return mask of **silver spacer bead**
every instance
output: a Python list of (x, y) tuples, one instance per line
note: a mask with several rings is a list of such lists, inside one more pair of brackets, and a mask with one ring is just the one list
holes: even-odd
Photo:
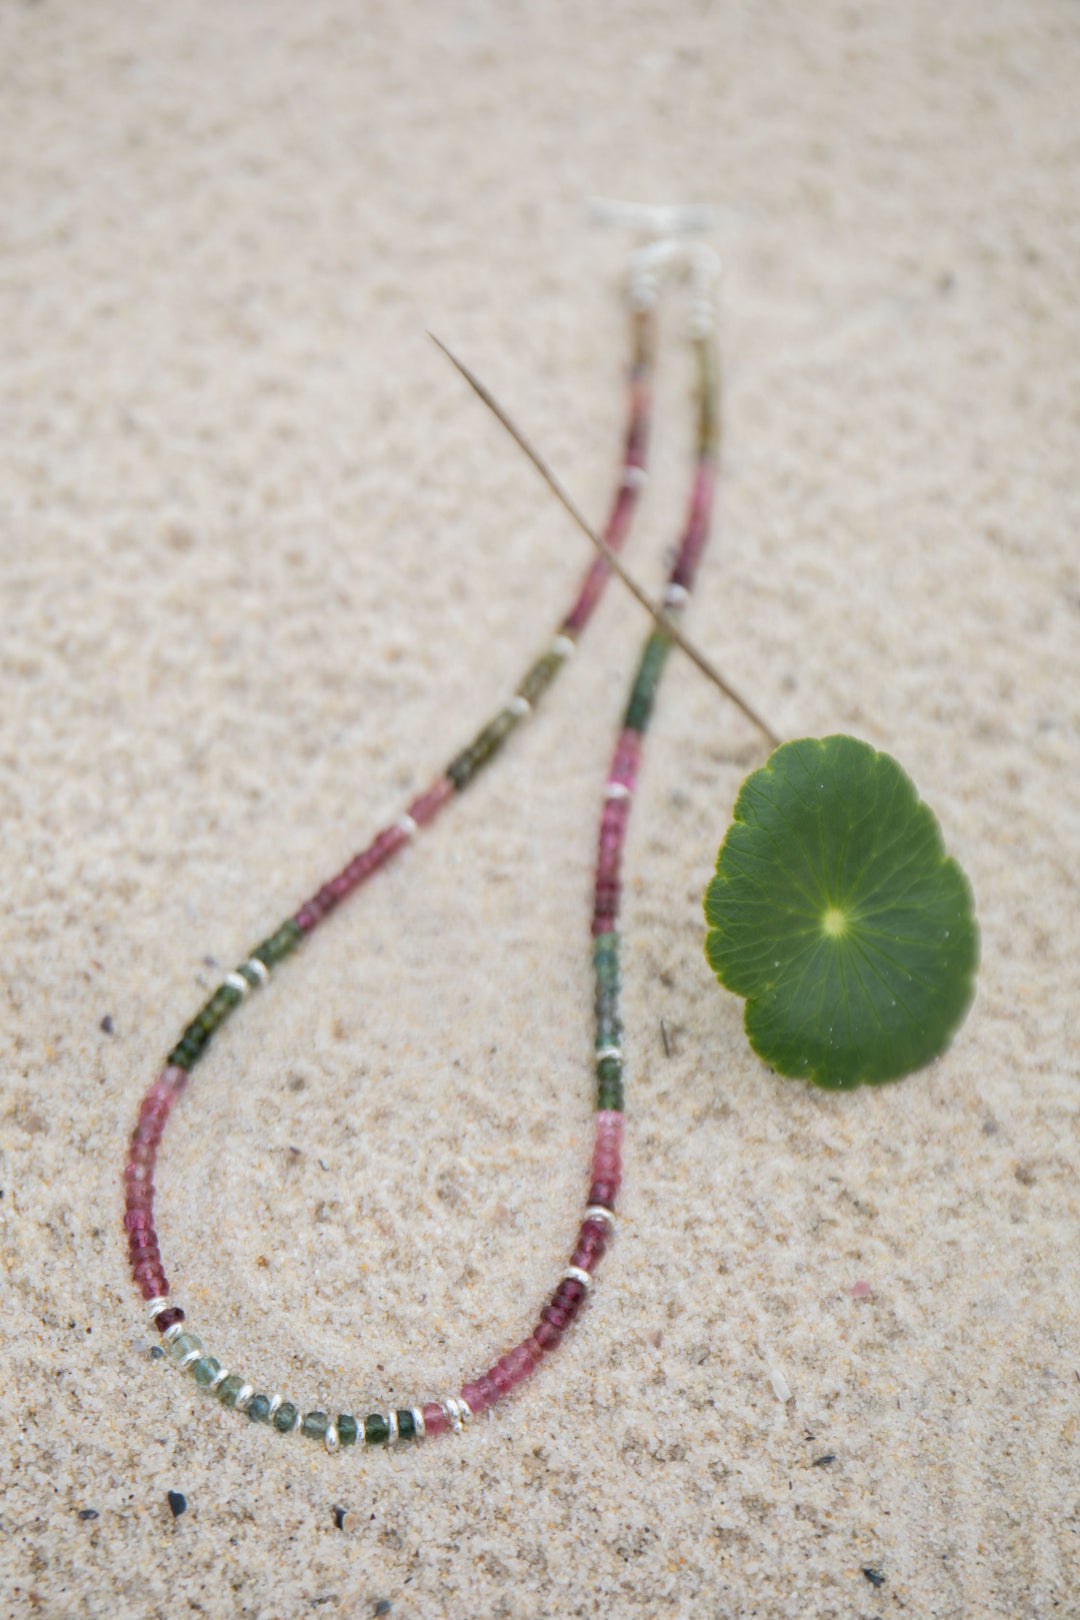
[(327, 1452), (332, 1454), (338, 1450), (340, 1442), (337, 1428), (335, 1424), (330, 1423), (326, 1431), (324, 1438), (324, 1442)]
[(244, 977), (238, 972), (229, 972), (225, 976), (223, 984), (236, 990), (244, 997), (248, 995), (252, 987)]
[(397, 828), (407, 837), (411, 838), (418, 832), (418, 825), (414, 819), (406, 813), (398, 817), (396, 824)]
[(298, 1406), (295, 1419), (290, 1432), (297, 1433), (301, 1431), (303, 1422), (304, 1415)]
[(520, 719), (531, 712), (532, 706), (529, 700), (519, 693), (513, 696), (507, 706), (508, 711)]
[(637, 465), (629, 465), (624, 470), (621, 482), (623, 486), (632, 489), (639, 489), (647, 482), (648, 476), (645, 468)]
[(594, 1054), (596, 1062), (613, 1059), (622, 1062), (622, 1050), (620, 1046), (616, 1045), (609, 1045), (604, 1047), (597, 1049)]
[(255, 973), (262, 986), (268, 985), (270, 978), (270, 971), (262, 961), (253, 957), (246, 960), (242, 965)]
[(388, 1437), (387, 1444), (392, 1445), (398, 1440), (399, 1436), (398, 1422), (396, 1410), (392, 1410), (388, 1412)]
[(162, 1342), (167, 1345), (171, 1343), (184, 1332), (190, 1330), (186, 1320), (173, 1324), (167, 1329), (162, 1336)]
[(271, 1398), (267, 1418), (268, 1423), (271, 1423), (276, 1412), (283, 1403), (283, 1399), (279, 1392)]
[(588, 1291), (592, 1284), (592, 1276), (582, 1268), (571, 1265), (566, 1268), (562, 1275), (564, 1279), (575, 1280), (583, 1285)]
[(612, 1211), (601, 1205), (589, 1205), (584, 1212), (584, 1219), (593, 1221), (602, 1220), (606, 1222), (611, 1232), (614, 1232), (615, 1224), (615, 1219)]
[(606, 785), (604, 795), (606, 800), (625, 800), (632, 797), (631, 788), (620, 782), (610, 782)]
[(235, 1404), (235, 1409), (242, 1412), (246, 1411), (255, 1393), (255, 1387), (245, 1383), (237, 1393)]
[(453, 1397), (449, 1397), (441, 1403), (446, 1412), (454, 1433), (460, 1433), (464, 1430), (459, 1401)]
[(571, 637), (558, 633), (552, 640), (549, 651), (563, 661), (568, 658), (575, 652), (576, 643)]
[(423, 1416), (422, 1410), (418, 1408), (412, 1408), (411, 1412), (414, 1422), (416, 1437), (422, 1439), (426, 1437), (426, 1427)]
[(195, 1349), (188, 1352), (178, 1364), (178, 1368), (181, 1373), (185, 1372), (191, 1366), (197, 1361), (203, 1358), (205, 1352), (201, 1349)]
[(208, 1394), (214, 1394), (226, 1378), (230, 1377), (229, 1368), (222, 1366), (207, 1387)]
[(157, 1316), (169, 1307), (171, 1302), (166, 1296), (156, 1296), (147, 1303), (147, 1311), (148, 1315), (152, 1321), (156, 1320)]
[(681, 585), (674, 583), (668, 585), (665, 590), (663, 600), (665, 606), (675, 608), (683, 607), (689, 601), (690, 595), (689, 591)]

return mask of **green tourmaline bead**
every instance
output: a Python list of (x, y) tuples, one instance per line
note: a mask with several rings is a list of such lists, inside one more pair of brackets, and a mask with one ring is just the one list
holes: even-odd
[(193, 1350), (201, 1351), (203, 1347), (202, 1342), (194, 1332), (186, 1332), (179, 1335), (169, 1342), (167, 1346), (167, 1352), (172, 1359), (178, 1362)]
[(596, 1075), (599, 1083), (612, 1082), (618, 1082), (622, 1074), (622, 1064), (620, 1060), (612, 1057), (600, 1059), (596, 1066)]
[(665, 633), (657, 631), (650, 636), (641, 659), (624, 720), (624, 728), (644, 732), (649, 722), (660, 678), (671, 644)]
[(301, 1427), (301, 1431), (305, 1436), (317, 1440), (324, 1440), (330, 1421), (326, 1413), (319, 1411), (314, 1411), (305, 1415)]
[(387, 1418), (381, 1414), (372, 1414), (365, 1417), (364, 1422), (364, 1436), (366, 1445), (375, 1445), (388, 1443), (389, 1427)]
[(247, 1414), (250, 1420), (263, 1423), (268, 1422), (270, 1407), (270, 1398), (264, 1394), (256, 1394), (252, 1398), (247, 1410)]
[(215, 1358), (211, 1356), (201, 1359), (193, 1364), (190, 1370), (194, 1381), (201, 1387), (207, 1387), (220, 1370), (220, 1362)]
[(354, 1416), (347, 1414), (339, 1414), (336, 1425), (340, 1442), (343, 1447), (355, 1444), (358, 1436), (358, 1423)]
[(272, 1421), (275, 1428), (282, 1433), (289, 1432), (294, 1427), (297, 1414), (297, 1407), (292, 1402), (284, 1402), (277, 1410), (274, 1415)]
[(189, 1027), (179, 1043), (168, 1054), (167, 1061), (169, 1065), (179, 1067), (189, 1072), (199, 1060), (206, 1043), (206, 1036), (196, 1038)]
[(597, 936), (594, 946), (593, 959), (598, 995), (617, 991), (619, 976), (619, 935), (613, 931)]
[(508, 707), (497, 714), (481, 731), (469, 746), (452, 761), (445, 773), (460, 791), (468, 784), (476, 773), (495, 753), (518, 723), (521, 717)]
[(235, 1407), (236, 1398), (245, 1381), (240, 1374), (232, 1374), (221, 1382), (216, 1392), (219, 1402), (225, 1407), (231, 1408)]
[(526, 699), (530, 704), (534, 704), (544, 692), (565, 661), (556, 652), (548, 652), (541, 657), (528, 671), (517, 689), (518, 694)]
[(624, 1107), (624, 1091), (621, 1081), (609, 1082), (600, 1083), (597, 1092), (597, 1110), (622, 1112)]
[(398, 1409), (397, 1416), (398, 1433), (401, 1440), (415, 1438), (415, 1421), (412, 1411), (408, 1409)]
[(284, 959), (299, 943), (303, 936), (302, 931), (292, 919), (288, 919), (269, 937), (250, 952), (251, 958), (262, 961), (265, 966), (269, 968)]

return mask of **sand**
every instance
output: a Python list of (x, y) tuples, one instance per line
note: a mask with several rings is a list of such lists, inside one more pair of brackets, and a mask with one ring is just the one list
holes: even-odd
[[(12, 3), (0, 11), (0, 780), (2, 884), (3, 1613), (14, 1616), (831, 1617), (1080, 1616), (1079, 980), (1080, 941), (1080, 393), (1080, 32), (1063, 3), (452, 5)], [(214, 1409), (159, 1361), (125, 1266), (118, 1179), (138, 1098), (205, 991), (442, 766), (507, 694), (570, 600), (587, 549), (424, 334), (434, 328), (497, 389), (594, 517), (605, 510), (623, 421), (625, 234), (589, 224), (590, 195), (711, 204), (719, 255), (726, 430), (718, 524), (686, 627), (787, 737), (849, 730), (902, 759), (974, 884), (984, 945), (976, 1006), (946, 1056), (900, 1085), (830, 1096), (766, 1073), (703, 960), (700, 900), (741, 779), (764, 756), (752, 728), (681, 659), (668, 670), (631, 827), (625, 904), (627, 1148), (619, 1234), (574, 1333), (525, 1387), (460, 1437), (336, 1458)], [(589, 884), (602, 778), (644, 619), (614, 587), (571, 666), (492, 771), (330, 923), (222, 1033), (173, 1118), (159, 1164), (159, 1232), (176, 1295), (219, 1356), (304, 1403), (364, 1411), (451, 1391), (524, 1333), (562, 1266), (582, 1198), (590, 1129)], [(627, 559), (654, 588), (682, 514), (691, 423), (682, 303), (665, 300), (653, 472)]]

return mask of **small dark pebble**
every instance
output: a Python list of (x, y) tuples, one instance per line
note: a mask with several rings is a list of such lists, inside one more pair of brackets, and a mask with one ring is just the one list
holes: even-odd
[(175, 1491), (168, 1491), (168, 1501), (170, 1509), (174, 1518), (181, 1516), (187, 1509), (187, 1502), (186, 1498), (182, 1493)]
[(113, 1017), (107, 1014), (100, 1020), (100, 1029), (106, 1034), (111, 1035), (116, 1032)]
[(885, 1583), (885, 1576), (879, 1569), (867, 1566), (863, 1566), (861, 1571), (866, 1579), (875, 1587), (882, 1587)]
[(334, 1521), (337, 1528), (342, 1529), (345, 1516), (347, 1510), (340, 1506), (335, 1505), (332, 1510)]
[(392, 1605), (390, 1599), (380, 1599), (375, 1603), (373, 1612), (375, 1616), (384, 1616), (390, 1612)]
[(827, 1453), (819, 1457), (813, 1459), (812, 1466), (817, 1467), (826, 1467), (836, 1460), (835, 1454)]
[(85, 1508), (79, 1511), (78, 1516), (80, 1520), (87, 1521), (96, 1520), (99, 1516), (98, 1510), (90, 1508)]

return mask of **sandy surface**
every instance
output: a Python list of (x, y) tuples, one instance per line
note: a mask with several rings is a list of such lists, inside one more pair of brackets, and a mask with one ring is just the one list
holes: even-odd
[[(1077, 1084), (1080, 831), (1080, 242), (1077, 12), (1066, 3), (754, 4), (133, 4), (6, 3), (0, 11), (0, 789), (2, 858), (3, 1612), (15, 1616), (260, 1616), (1059, 1617), (1080, 1615), (1080, 1091)], [(588, 226), (590, 194), (713, 203), (722, 258), (726, 437), (720, 525), (687, 626), (788, 736), (852, 729), (906, 763), (976, 888), (985, 953), (976, 1007), (949, 1055), (905, 1084), (836, 1098), (764, 1074), (703, 960), (700, 900), (741, 776), (762, 758), (751, 730), (681, 661), (669, 669), (631, 830), (625, 922), (628, 1130), (622, 1228), (587, 1311), (564, 1347), (515, 1398), (460, 1439), (336, 1459), (211, 1408), (145, 1352), (148, 1334), (124, 1266), (118, 1173), (138, 1096), (208, 985), (372, 834), (500, 702), (571, 596), (584, 548), (424, 335), (438, 329), (509, 402), (592, 513), (604, 510), (622, 424), (622, 237)], [(170, 1126), (159, 1174), (162, 1244), (178, 1297), (222, 1356), (307, 1405), (372, 1406), (451, 1390), (522, 1333), (561, 1266), (583, 1191), (590, 1104), (589, 877), (602, 771), (642, 627), (638, 608), (612, 593), (570, 670), (491, 774), (315, 938), (221, 1036)], [(690, 428), (679, 311), (666, 308), (654, 472), (629, 556), (654, 585), (681, 512)]]

